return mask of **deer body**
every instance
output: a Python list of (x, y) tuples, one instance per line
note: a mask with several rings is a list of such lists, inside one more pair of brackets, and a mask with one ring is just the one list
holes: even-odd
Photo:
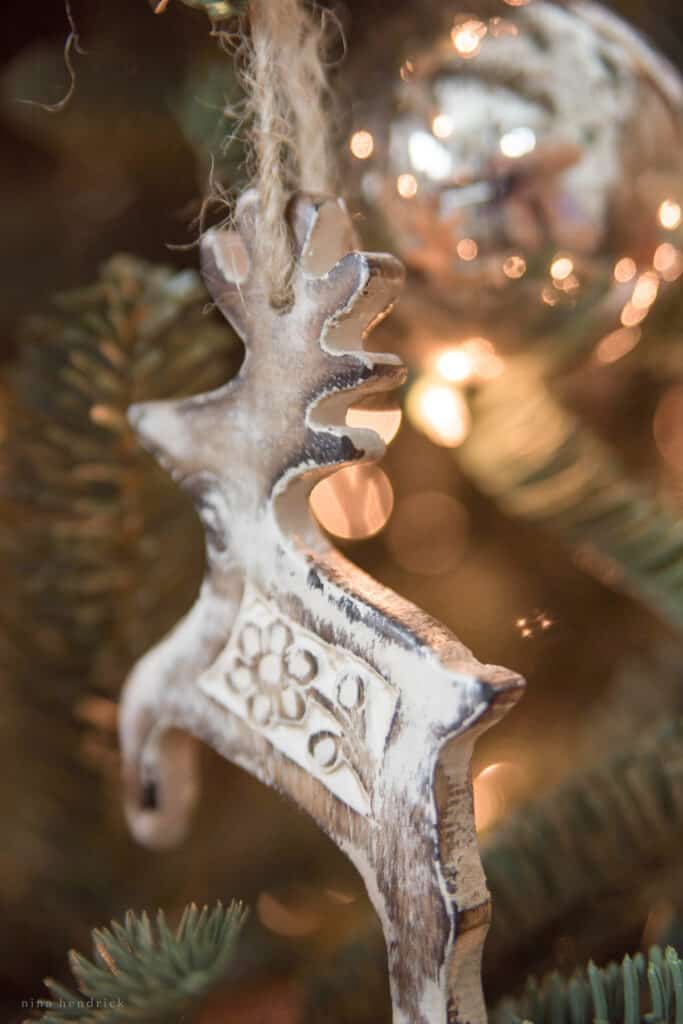
[(269, 308), (256, 260), (258, 203), (250, 192), (238, 204), (237, 232), (209, 232), (203, 243), (203, 273), (216, 302), (245, 340), (246, 358), (238, 376), (219, 391), (182, 401), (134, 406), (130, 416), (141, 439), (192, 493), (207, 536), (207, 573), (196, 604), (179, 626), (134, 667), (123, 697), (121, 728), (131, 828), (141, 841), (163, 845), (181, 838), (195, 794), (191, 747), (176, 730), (195, 735), (306, 809), (356, 865), (384, 927), (396, 1024), (440, 1024), (485, 1020), (478, 961), (488, 919), (488, 897), (476, 845), (469, 774), (473, 739), (519, 697), (522, 680), (505, 670), (481, 665), (450, 632), (349, 564), (323, 537), (308, 511), (308, 493), (318, 480), (341, 466), (381, 456), (384, 446), (374, 432), (346, 427), (346, 409), (364, 395), (394, 387), (403, 380), (402, 364), (392, 355), (365, 352), (362, 343), (371, 326), (390, 309), (403, 274), (395, 259), (355, 252), (347, 213), (339, 202), (302, 196), (293, 201), (289, 214), (298, 254), (292, 309), (280, 314)]

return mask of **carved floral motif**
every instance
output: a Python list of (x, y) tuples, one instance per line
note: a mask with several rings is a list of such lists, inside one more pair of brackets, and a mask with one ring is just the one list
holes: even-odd
[(257, 725), (264, 726), (280, 720), (286, 723), (302, 723), (306, 713), (306, 689), (316, 676), (318, 669), (317, 660), (310, 652), (296, 645), (291, 630), (284, 622), (277, 620), (268, 627), (260, 627), (252, 622), (247, 622), (242, 629), (237, 642), (239, 652), (226, 679), (228, 686), (247, 700), (248, 716)]
[(221, 655), (200, 679), (200, 687), (267, 737), (274, 746), (318, 777), (331, 791), (362, 813), (369, 813), (372, 766), (380, 761), (396, 705), (396, 693), (383, 677), (363, 661), (322, 641), (320, 637), (285, 617), (274, 603), (248, 583), (233, 632)]

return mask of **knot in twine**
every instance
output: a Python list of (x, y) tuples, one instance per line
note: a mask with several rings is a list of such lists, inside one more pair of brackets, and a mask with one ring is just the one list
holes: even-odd
[(250, 5), (251, 43), (244, 78), (252, 124), (251, 139), (257, 168), (254, 184), (259, 192), (261, 219), (257, 250), (271, 305), (275, 308), (284, 309), (292, 302), (291, 285), (294, 258), (285, 212), (290, 197), (296, 190), (321, 193), (330, 192), (332, 183), (328, 123), (325, 108), (327, 85), (322, 58), (324, 22), (316, 23), (300, 0), (252, 0)]

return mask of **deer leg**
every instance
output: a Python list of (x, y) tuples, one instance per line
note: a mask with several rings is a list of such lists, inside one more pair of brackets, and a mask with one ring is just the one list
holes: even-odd
[(230, 586), (217, 589), (209, 578), (204, 583), (196, 603), (181, 622), (137, 663), (125, 684), (122, 697), (119, 720), (120, 741), (123, 760), (124, 808), (132, 833), (144, 845), (161, 848), (175, 845), (185, 833), (197, 794), (196, 743), (190, 735), (164, 728), (163, 705), (181, 689), (193, 686), (199, 674), (210, 665), (228, 640), (237, 611), (241, 584), (235, 579)]

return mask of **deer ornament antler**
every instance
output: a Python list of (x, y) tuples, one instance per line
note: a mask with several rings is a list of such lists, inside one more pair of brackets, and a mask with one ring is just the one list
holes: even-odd
[(504, 669), (481, 665), (449, 631), (345, 561), (323, 536), (309, 511), (308, 496), (317, 481), (342, 467), (380, 458), (385, 447), (375, 432), (346, 426), (346, 411), (362, 397), (396, 387), (405, 377), (398, 357), (365, 351), (364, 342), (372, 327), (390, 311), (403, 280), (403, 268), (392, 256), (357, 252), (350, 219), (341, 201), (299, 194), (290, 203), (287, 214), (296, 255), (290, 308), (278, 312), (269, 305), (258, 246), (260, 216), (256, 193), (247, 192), (237, 205), (235, 230), (209, 230), (202, 242), (203, 275), (215, 302), (245, 342), (246, 354), (240, 373), (219, 390), (187, 399), (134, 405), (129, 416), (142, 442), (192, 495), (206, 532), (206, 575), (196, 604), (178, 626), (136, 665), (126, 685), (120, 714), (128, 818), (134, 834), (144, 843), (167, 846), (183, 836), (195, 793), (191, 733), (303, 807), (356, 865), (382, 923), (387, 946), (395, 1024), (442, 1024), (485, 1020), (480, 981), (480, 957), (490, 906), (476, 841), (470, 780), (470, 760), (474, 739), (520, 697), (522, 680)]

